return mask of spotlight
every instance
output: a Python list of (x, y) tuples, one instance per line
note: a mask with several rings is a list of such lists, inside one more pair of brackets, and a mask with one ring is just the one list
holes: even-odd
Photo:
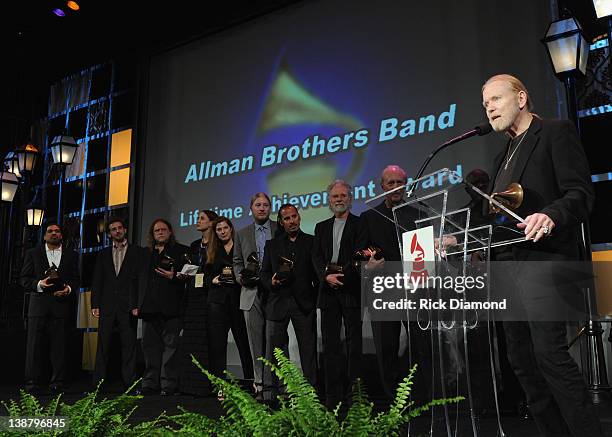
[(62, 9), (56, 8), (57, 9), (53, 9), (52, 11), (56, 16), (60, 17), (64, 17), (65, 15), (64, 11)]
[(77, 11), (80, 9), (80, 5), (75, 1), (69, 0), (67, 3), (68, 8), (72, 9), (73, 11)]

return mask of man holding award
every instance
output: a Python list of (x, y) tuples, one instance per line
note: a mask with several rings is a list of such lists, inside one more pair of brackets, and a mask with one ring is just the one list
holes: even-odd
[[(482, 102), (490, 123), (495, 131), (505, 133), (508, 138), (507, 146), (495, 161), (494, 193), (502, 191), (511, 183), (519, 183), (524, 193), (522, 204), (515, 212), (526, 219), (517, 225), (526, 234), (524, 243), (497, 249), (494, 253), (496, 261), (511, 261), (512, 270), (498, 269), (497, 275), (504, 276), (496, 282), (506, 285), (516, 294), (526, 316), (525, 321), (505, 321), (504, 326), (509, 360), (526, 395), (529, 407), (541, 434), (545, 436), (602, 436), (601, 428), (579, 369), (569, 353), (566, 335), (566, 321), (561, 318), (551, 321), (551, 314), (561, 302), (566, 286), (549, 266), (555, 261), (579, 260), (581, 251), (580, 222), (586, 222), (594, 200), (588, 163), (574, 126), (569, 121), (543, 120), (531, 112), (531, 102), (527, 90), (521, 81), (510, 75), (502, 74), (491, 77), (482, 88)], [(575, 295), (579, 297), (579, 290), (572, 290)]]
[[(357, 269), (353, 263), (353, 256), (357, 246), (359, 218), (350, 212), (352, 204), (352, 187), (343, 180), (335, 180), (328, 188), (329, 207), (334, 216), (318, 223), (315, 228), (315, 237), (313, 247), (313, 261), (319, 280), (319, 288), (318, 305), (321, 310), (321, 323), (325, 376), (326, 407), (332, 409), (350, 393), (350, 385), (359, 375), (358, 367), (361, 359), (362, 339), (362, 327), (360, 313), (360, 284)], [(342, 323), (344, 323), (346, 343), (346, 360), (340, 335)]]
[(142, 319), (142, 346), (145, 362), (145, 370), (142, 381), (141, 393), (147, 395), (159, 393), (160, 387), (162, 396), (175, 394), (178, 389), (177, 349), (181, 325), (182, 301), (185, 288), (185, 280), (176, 275), (185, 263), (185, 255), (190, 249), (176, 242), (171, 224), (164, 219), (156, 219), (149, 228), (148, 240), (149, 248), (145, 252), (138, 280), (138, 306), (134, 314)]
[(21, 273), (21, 284), (30, 295), (28, 314), (28, 325), (25, 372), (26, 382), (26, 391), (35, 392), (39, 391), (43, 371), (42, 367), (46, 360), (40, 354), (48, 342), (52, 368), (50, 386), (52, 392), (62, 391), (65, 377), (65, 346), (68, 324), (74, 317), (73, 297), (78, 291), (79, 282), (78, 265), (78, 257), (75, 252), (64, 248), (62, 244), (62, 231), (57, 223), (48, 223), (45, 229), (43, 246), (31, 249), (26, 253)]
[(263, 395), (263, 384), (264, 364), (258, 358), (265, 356), (265, 326), (264, 303), (264, 289), (259, 279), (259, 273), (263, 259), (265, 243), (275, 235), (277, 228), (277, 224), (269, 219), (270, 213), (270, 200), (267, 194), (260, 191), (251, 197), (250, 207), (254, 222), (236, 233), (234, 244), (233, 259), (233, 264), (237, 280), (242, 287), (240, 297), (240, 309), (244, 311), (251, 353), (253, 359), (254, 379), (254, 390), (257, 399), (261, 400)]
[[(311, 257), (314, 237), (300, 230), (300, 216), (295, 206), (286, 203), (279, 208), (278, 219), (279, 225), (284, 229), (284, 233), (273, 239), (266, 242), (260, 278), (261, 282), (269, 292), (265, 309), (266, 323), (266, 358), (275, 363), (273, 352), (275, 348), (286, 349), (288, 341), (287, 329), (290, 321), (292, 322), (297, 338), (303, 375), (316, 388), (317, 377), (316, 354), (316, 297), (315, 284), (317, 280)], [(270, 369), (266, 367), (264, 398), (273, 402), (278, 391), (278, 380), (270, 375)]]

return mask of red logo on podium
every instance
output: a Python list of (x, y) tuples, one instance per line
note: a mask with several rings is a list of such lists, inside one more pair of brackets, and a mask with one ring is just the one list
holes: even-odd
[(412, 283), (417, 284), (421, 287), (425, 285), (426, 280), (429, 276), (425, 264), (425, 253), (423, 248), (419, 243), (417, 238), (417, 234), (415, 233), (412, 238), (410, 248), (410, 252), (413, 257), (413, 263), (411, 275), (411, 279)]

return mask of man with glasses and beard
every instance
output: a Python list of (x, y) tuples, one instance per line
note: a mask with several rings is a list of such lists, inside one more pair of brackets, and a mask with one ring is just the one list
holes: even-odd
[[(313, 261), (319, 280), (318, 306), (321, 310), (321, 324), (325, 381), (326, 406), (332, 410), (341, 401), (346, 401), (350, 391), (350, 386), (360, 374), (359, 369), (362, 345), (362, 327), (360, 313), (360, 285), (358, 273), (352, 262), (357, 245), (359, 218), (350, 212), (352, 204), (352, 187), (343, 180), (336, 180), (328, 186), (329, 209), (334, 213), (332, 217), (316, 224), (313, 248)], [(343, 322), (346, 341), (346, 353), (341, 341), (341, 329)]]
[(182, 311), (182, 301), (186, 283), (177, 274), (185, 263), (184, 256), (188, 252), (189, 248), (176, 242), (171, 224), (164, 219), (156, 219), (150, 227), (148, 237), (149, 247), (144, 256), (139, 280), (138, 307), (136, 313), (143, 320), (142, 329), (142, 347), (145, 360), (145, 370), (142, 381), (141, 395), (158, 394), (160, 387), (162, 396), (176, 394), (178, 389), (177, 348), (181, 325), (180, 318)]

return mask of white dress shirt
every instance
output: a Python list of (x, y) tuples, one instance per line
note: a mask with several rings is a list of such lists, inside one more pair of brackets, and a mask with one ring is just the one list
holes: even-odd
[[(46, 255), (47, 259), (50, 267), (54, 264), (57, 268), (60, 265), (62, 256), (62, 244), (56, 249), (50, 249), (48, 245), (45, 243)], [(42, 280), (40, 280), (37, 285), (37, 292), (44, 292), (44, 291), (41, 285)], [(71, 290), (70, 286), (67, 285), (69, 293)]]

